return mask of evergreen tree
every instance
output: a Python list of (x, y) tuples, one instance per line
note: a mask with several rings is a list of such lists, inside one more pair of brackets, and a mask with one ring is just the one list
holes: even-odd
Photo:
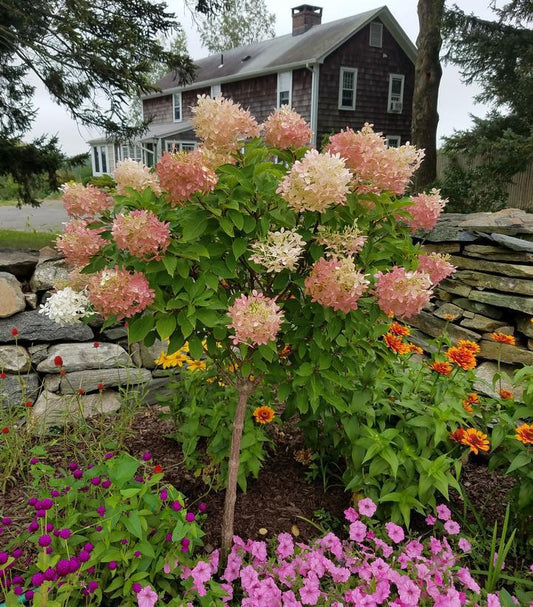
[(198, 29), (202, 43), (208, 50), (212, 54), (241, 46), (252, 44), (275, 36), (274, 25), (276, 16), (268, 11), (264, 0), (227, 0), (223, 11), (209, 13), (198, 22)]
[(457, 132), (446, 140), (443, 150), (452, 160), (451, 168), (445, 175), (443, 191), (457, 205), (465, 202), (457, 199), (456, 193), (460, 192), (467, 197), (468, 207), (461, 210), (494, 210), (505, 205), (506, 187), (516, 173), (524, 169), (533, 159), (533, 32), (529, 25), (533, 19), (533, 5), (530, 0), (512, 0), (499, 9), (493, 7), (496, 19), (492, 21), (465, 14), (455, 6), (446, 12), (442, 29), (447, 45), (446, 60), (457, 64), (466, 83), (479, 83), (482, 88), (477, 100), (492, 104), (493, 109), (485, 119), (474, 118), (474, 126), (468, 130)]

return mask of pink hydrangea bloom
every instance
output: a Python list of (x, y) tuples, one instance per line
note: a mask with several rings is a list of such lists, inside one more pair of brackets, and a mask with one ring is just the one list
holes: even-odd
[(142, 311), (153, 302), (155, 295), (143, 273), (139, 272), (131, 272), (115, 267), (111, 269), (105, 269), (90, 277), (88, 289), (88, 297), (95, 310), (105, 318), (116, 316), (117, 320), (130, 317)]
[(393, 542), (398, 543), (404, 540), (405, 534), (403, 528), (396, 524), (392, 522), (387, 522), (385, 526), (388, 536)]
[(114, 178), (117, 184), (116, 188), (117, 194), (126, 194), (129, 187), (137, 191), (142, 191), (150, 186), (155, 194), (159, 195), (161, 192), (157, 176), (147, 167), (140, 162), (130, 159), (126, 159), (117, 163), (114, 172)]
[(358, 501), (357, 506), (360, 514), (368, 517), (372, 517), (375, 513), (377, 509), (377, 506), (373, 500), (369, 498), (364, 498)]
[(339, 204), (344, 205), (350, 189), (351, 173), (346, 167), (343, 160), (337, 155), (326, 153), (320, 153), (316, 150), (309, 150), (301, 161), (296, 161), (289, 172), (280, 183), (277, 191), (287, 202), (290, 207), (297, 211), (316, 211), (321, 213), (331, 206)]
[(300, 114), (285, 104), (279, 109), (275, 110), (267, 119), (262, 126), (264, 130), (264, 138), (267, 145), (283, 149), (292, 147), (296, 148), (304, 146), (308, 144), (312, 135), (312, 131)]
[(239, 148), (243, 140), (259, 136), (260, 132), (259, 125), (249, 111), (245, 110), (237, 103), (219, 96), (213, 99), (206, 95), (202, 95), (198, 97), (197, 105), (191, 109), (194, 115), (192, 122), (197, 136), (202, 140), (205, 147), (225, 153), (235, 153)]
[(206, 165), (202, 154), (197, 149), (191, 152), (165, 153), (156, 165), (156, 169), (162, 189), (169, 194), (171, 206), (181, 205), (196, 193), (208, 193), (214, 189), (218, 180), (213, 170)]
[(249, 258), (256, 263), (265, 267), (267, 272), (278, 273), (285, 269), (292, 271), (296, 269), (299, 260), (302, 254), (305, 241), (295, 229), (291, 230), (286, 230), (282, 227), (281, 230), (268, 233), (265, 239), (254, 243), (250, 247), (253, 253)]
[(429, 275), (433, 284), (436, 285), (456, 271), (456, 267), (449, 263), (449, 256), (447, 255), (436, 253), (432, 253), (428, 254), (422, 254), (418, 255), (419, 262), (418, 269), (419, 272), (423, 272)]
[(170, 235), (169, 224), (160, 221), (155, 214), (150, 211), (144, 210), (135, 210), (127, 215), (119, 214), (113, 222), (112, 233), (118, 248), (129, 251), (133, 255), (140, 258), (156, 259), (160, 259), (170, 243)]
[(432, 284), (429, 275), (421, 272), (408, 272), (402, 267), (394, 266), (392, 270), (385, 273), (380, 272), (376, 274), (377, 281), (375, 291), (379, 308), (387, 314), (391, 313), (398, 318), (409, 318), (418, 314), (429, 301), (432, 294)]
[(432, 189), (429, 194), (423, 193), (412, 197), (413, 204), (404, 209), (409, 212), (411, 216), (403, 219), (410, 228), (413, 233), (420, 229), (431, 230), (436, 226), (437, 221), (441, 214), (448, 200), (440, 198), (440, 190), (436, 189)]
[(424, 154), (423, 150), (418, 150), (408, 144), (395, 148), (387, 148), (386, 141), (382, 135), (373, 131), (371, 124), (366, 123), (360, 131), (356, 132), (349, 128), (333, 135), (325, 149), (331, 153), (338, 154), (344, 159), (354, 175), (355, 190), (360, 193), (389, 191), (395, 194), (400, 195), (404, 193), (414, 172), (420, 165)]
[(65, 225), (64, 231), (56, 240), (56, 248), (61, 251), (65, 257), (67, 264), (75, 268), (82, 268), (87, 265), (92, 257), (105, 246), (106, 241), (100, 234), (105, 230), (101, 229), (92, 229), (88, 227), (90, 221), (82, 219), (73, 219)]
[(234, 344), (250, 342), (255, 345), (264, 344), (275, 340), (283, 319), (283, 313), (275, 301), (254, 290), (251, 296), (241, 295), (227, 311), (232, 321), (228, 326), (236, 331), (233, 340)]
[(62, 198), (67, 214), (72, 217), (86, 217), (91, 218), (113, 207), (114, 203), (113, 199), (107, 194), (92, 185), (83, 186), (81, 183), (66, 183), (61, 186), (62, 194)]
[(362, 271), (356, 269), (353, 260), (349, 258), (339, 258), (333, 257), (328, 260), (324, 258), (319, 259), (313, 266), (310, 274), (305, 280), (305, 293), (314, 301), (324, 306), (347, 313), (358, 308), (358, 300), (367, 289), (369, 283)]

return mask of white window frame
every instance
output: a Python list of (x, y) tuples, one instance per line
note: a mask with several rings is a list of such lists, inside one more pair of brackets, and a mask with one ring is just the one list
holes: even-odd
[[(402, 113), (403, 109), (403, 100), (404, 94), (405, 76), (402, 74), (389, 74), (389, 86), (387, 108), (388, 113)], [(393, 88), (393, 82), (398, 79), (401, 83), (401, 87), (400, 94), (393, 94), (392, 90)], [(392, 104), (401, 104), (395, 106)]]
[[(173, 117), (173, 122), (181, 122), (183, 118), (182, 95), (181, 91), (173, 93), (172, 97)], [(176, 114), (177, 109), (179, 112), (179, 116), (177, 119)]]
[(398, 135), (387, 135), (386, 138), (386, 143), (387, 147), (391, 147), (398, 148), (401, 146), (401, 137)]
[[(277, 75), (277, 90), (276, 107), (280, 109), (283, 105), (287, 105), (292, 108), (292, 71), (287, 71), (285, 72), (279, 72)], [(281, 103), (281, 93), (288, 93), (288, 103)]]
[[(358, 72), (357, 68), (340, 67), (339, 76), (339, 89), (338, 108), (345, 110), (355, 110), (356, 106), (357, 80)], [(353, 100), (351, 105), (343, 105), (343, 90), (353, 90)], [(344, 73), (349, 73), (353, 74), (353, 89), (346, 89), (343, 87), (344, 81)]]
[(174, 152), (191, 151), (197, 148), (197, 142), (193, 141), (177, 140), (165, 140), (165, 151), (170, 153)]
[[(108, 146), (100, 144), (92, 146), (92, 154), (93, 176), (99, 176), (109, 174), (110, 162), (110, 155), (108, 152)], [(105, 171), (104, 168), (104, 163), (105, 165)]]
[(378, 48), (382, 48), (383, 42), (383, 24), (378, 22), (371, 22), (369, 30), (369, 46)]
[(140, 144), (132, 143), (121, 143), (119, 149), (119, 156), (121, 160), (130, 159), (138, 162), (142, 162), (143, 160), (142, 146)]
[(221, 95), (221, 85), (220, 83), (218, 84), (211, 85), (210, 95), (213, 99), (219, 95)]

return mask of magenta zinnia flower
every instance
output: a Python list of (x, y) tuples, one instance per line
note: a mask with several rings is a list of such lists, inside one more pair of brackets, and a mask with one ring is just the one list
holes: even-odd
[(349, 258), (341, 258), (333, 257), (328, 260), (321, 258), (313, 265), (310, 275), (305, 280), (305, 293), (314, 301), (324, 306), (347, 313), (358, 308), (358, 300), (366, 290), (369, 284), (361, 270), (356, 270), (353, 260)]
[(283, 313), (275, 301), (254, 290), (250, 296), (243, 295), (235, 300), (234, 304), (227, 310), (232, 322), (228, 326), (236, 331), (233, 340), (234, 344), (250, 342), (254, 345), (265, 344), (275, 339), (283, 319)]
[(117, 320), (130, 317), (142, 311), (153, 302), (155, 295), (143, 273), (139, 272), (129, 272), (116, 267), (111, 269), (105, 269), (92, 276), (89, 281), (88, 297), (97, 312), (105, 318), (116, 316)]
[(376, 275), (377, 281), (375, 289), (379, 308), (387, 314), (391, 313), (398, 318), (409, 318), (418, 314), (429, 301), (432, 294), (432, 283), (428, 274), (419, 272), (409, 272), (401, 267), (395, 266), (391, 271), (384, 273), (380, 271)]
[(346, 197), (350, 190), (349, 186), (352, 176), (341, 157), (327, 152), (321, 154), (316, 150), (309, 150), (301, 161), (296, 161), (277, 189), (277, 193), (285, 199), (290, 207), (297, 211), (316, 211), (323, 213), (328, 207), (339, 204), (343, 206), (346, 202)]
[(137, 257), (147, 259), (160, 259), (165, 252), (170, 242), (170, 235), (169, 224), (159, 220), (155, 214), (146, 210), (136, 210), (126, 215), (120, 214), (114, 219), (112, 230), (112, 234), (118, 247), (127, 251)]
[(292, 147), (296, 148), (304, 146), (308, 144), (312, 135), (312, 131), (300, 114), (286, 105), (272, 112), (262, 126), (264, 130), (264, 138), (267, 145), (283, 149)]

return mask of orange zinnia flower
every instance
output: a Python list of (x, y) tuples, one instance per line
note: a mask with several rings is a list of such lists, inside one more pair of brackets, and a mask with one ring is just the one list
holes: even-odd
[(477, 343), (470, 340), (459, 340), (457, 344), (457, 347), (462, 348), (469, 350), (474, 354), (476, 354), (480, 352), (480, 347)]
[(505, 400), (509, 400), (513, 398), (513, 392), (505, 389), (500, 389), (499, 392), (500, 397)]
[(264, 424), (271, 423), (274, 419), (275, 415), (275, 411), (271, 407), (267, 406), (262, 406), (257, 408), (253, 411), (253, 415), (257, 423)]
[(514, 336), (512, 335), (505, 334), (500, 332), (493, 332), (491, 335), (492, 339), (493, 339), (498, 342), (507, 344), (511, 345), (515, 345), (516, 344), (516, 340)]
[(464, 347), (450, 347), (446, 352), (447, 359), (455, 363), (459, 366), (464, 370), (469, 370), (475, 368), (477, 363), (476, 358), (474, 354), (471, 349)]
[(450, 440), (455, 441), (453, 442), (461, 443), (463, 438), (464, 438), (465, 432), (464, 428), (458, 427), (454, 432), (450, 432), (449, 435)]
[(533, 424), (527, 424), (525, 423), (521, 426), (517, 427), (515, 431), (516, 433), (515, 438), (519, 441), (526, 445), (529, 444), (533, 445)]
[(393, 322), (389, 329), (389, 332), (399, 336), (406, 336), (410, 335), (410, 330), (408, 327), (404, 326), (397, 322)]
[(383, 338), (387, 346), (391, 349), (397, 353), (402, 354), (406, 354), (409, 350), (409, 346), (398, 336), (391, 333), (386, 333)]
[(473, 408), (471, 404), (466, 400), (465, 399), (462, 403), (462, 405), (464, 409), (468, 414), (472, 415), (473, 413)]
[(462, 403), (463, 408), (464, 408), (467, 413), (471, 414), (473, 413), (473, 409), (472, 405), (479, 402), (479, 396), (475, 393), (469, 393), (466, 398)]
[(435, 360), (430, 366), (430, 369), (440, 374), (445, 375), (447, 376), (451, 374), (453, 368), (452, 367), (449, 363), (442, 361)]
[(480, 431), (473, 428), (469, 428), (464, 430), (464, 434), (460, 442), (464, 445), (469, 447), (472, 452), (477, 455), (479, 451), (489, 451), (490, 444), (486, 434), (484, 434)]
[(419, 354), (423, 354), (423, 349), (418, 346), (414, 345), (416, 344), (409, 343), (408, 345), (407, 343), (408, 348), (408, 352), (413, 352)]

